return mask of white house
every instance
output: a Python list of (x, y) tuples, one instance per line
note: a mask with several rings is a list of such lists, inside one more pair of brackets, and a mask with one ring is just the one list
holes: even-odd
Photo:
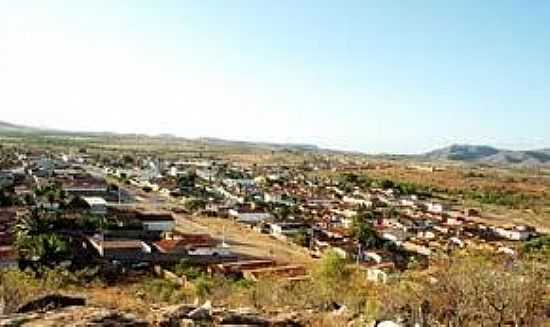
[(82, 197), (82, 199), (88, 206), (91, 213), (96, 214), (103, 215), (107, 213), (107, 203), (103, 198), (99, 197)]
[(446, 209), (446, 206), (440, 203), (428, 202), (427, 204), (426, 202), (427, 211), (433, 213), (439, 214), (443, 213)]
[(311, 228), (308, 224), (298, 223), (275, 223), (270, 225), (271, 234), (277, 237), (286, 237), (299, 234), (305, 231), (308, 233), (311, 233)]
[(499, 236), (506, 239), (516, 241), (523, 241), (528, 239), (533, 235), (533, 231), (531, 229), (527, 228), (524, 226), (516, 226), (513, 228), (507, 228), (499, 227), (493, 228), (493, 231)]
[(354, 197), (344, 196), (343, 199), (344, 202), (349, 204), (356, 205), (364, 206), (365, 207), (370, 208), (373, 206), (373, 202), (364, 198), (355, 196)]
[(249, 210), (240, 210), (230, 209), (228, 213), (231, 216), (235, 218), (237, 222), (245, 223), (250, 224), (260, 223), (272, 218), (272, 216), (269, 212), (253, 210), (247, 211)]
[(193, 256), (230, 256), (231, 254), (229, 246), (219, 245), (218, 242), (208, 235), (204, 234), (187, 234), (185, 235), (179, 235), (174, 239), (166, 239), (155, 242), (154, 245), (160, 253), (168, 253), (177, 254), (175, 253), (185, 254)]

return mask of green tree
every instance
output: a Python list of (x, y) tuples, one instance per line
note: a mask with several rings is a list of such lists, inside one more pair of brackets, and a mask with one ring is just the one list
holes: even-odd
[(354, 238), (367, 248), (380, 248), (383, 244), (383, 240), (379, 236), (377, 232), (366, 222), (358, 216), (354, 216), (352, 224), (352, 234)]
[(206, 201), (202, 199), (189, 199), (191, 200), (187, 200), (184, 205), (186, 210), (190, 211), (191, 212), (196, 212), (200, 210), (205, 208), (206, 204)]

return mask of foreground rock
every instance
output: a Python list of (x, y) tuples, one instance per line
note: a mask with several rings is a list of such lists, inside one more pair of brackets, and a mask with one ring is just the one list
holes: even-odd
[[(295, 327), (305, 326), (310, 324), (300, 322), (295, 314), (280, 315), (270, 319), (253, 309), (247, 308), (232, 310), (221, 308), (215, 308), (208, 302), (201, 306), (187, 304), (165, 307), (151, 313), (147, 319), (143, 319), (135, 315), (115, 310), (89, 306), (73, 306), (62, 308), (55, 308), (47, 311), (52, 302), (43, 300), (38, 302), (32, 301), (28, 303), (20, 313), (6, 316), (0, 316), (0, 326), (20, 326), (39, 327), (48, 326), (95, 326), (99, 327), (116, 326), (129, 326), (144, 327), (148, 326), (169, 327), (222, 326)], [(33, 307), (37, 308), (37, 311), (31, 312), (25, 311)], [(38, 303), (46, 305), (35, 305)]]
[(86, 305), (86, 301), (84, 298), (68, 296), (59, 294), (49, 294), (37, 298), (33, 300), (28, 302), (22, 306), (17, 309), (17, 313), (40, 312), (44, 312), (71, 306), (82, 306)]
[(21, 313), (5, 316), (0, 316), (0, 326), (4, 327), (11, 326), (45, 327), (52, 326), (95, 326), (99, 327), (116, 326), (125, 326), (146, 327), (151, 325), (148, 321), (140, 319), (133, 315), (112, 310), (108, 310), (103, 308), (91, 307), (68, 307), (46, 312), (37, 312)]

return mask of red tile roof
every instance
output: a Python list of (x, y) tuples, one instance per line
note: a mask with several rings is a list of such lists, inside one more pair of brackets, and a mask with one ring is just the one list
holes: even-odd
[(184, 234), (182, 235), (178, 235), (178, 239), (168, 240), (163, 240), (155, 242), (155, 244), (161, 251), (169, 253), (170, 252), (175, 252), (184, 251), (191, 248), (202, 247), (214, 247), (219, 243), (209, 235), (205, 234)]

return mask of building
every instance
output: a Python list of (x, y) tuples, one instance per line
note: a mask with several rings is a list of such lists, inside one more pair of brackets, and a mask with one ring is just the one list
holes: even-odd
[(274, 223), (270, 225), (270, 230), (271, 234), (277, 237), (287, 237), (300, 234), (305, 232), (310, 235), (312, 231), (310, 225), (303, 223)]
[(56, 178), (56, 180), (62, 183), (62, 187), (64, 191), (72, 195), (85, 196), (91, 197), (100, 196), (105, 196), (108, 191), (108, 187), (107, 183), (103, 180), (95, 178), (90, 176), (84, 175), (80, 175), (68, 177)]
[(357, 205), (362, 206), (368, 208), (372, 208), (373, 206), (373, 202), (370, 200), (357, 196), (349, 197), (351, 196), (344, 196), (343, 198), (343, 202), (349, 204), (353, 205)]
[(136, 218), (141, 222), (144, 231), (161, 232), (169, 232), (175, 229), (175, 220), (172, 214), (168, 212), (167, 213), (161, 212), (138, 212)]
[(264, 210), (252, 209), (229, 209), (229, 215), (236, 219), (237, 222), (248, 224), (256, 224), (261, 223), (272, 218), (272, 214)]
[(107, 212), (107, 202), (101, 197), (82, 197), (82, 200), (87, 204), (89, 212), (95, 214), (101, 215), (105, 215)]
[(536, 235), (535, 229), (525, 226), (514, 226), (512, 227), (499, 227), (493, 228), (493, 232), (498, 236), (502, 238), (514, 241), (523, 241), (527, 240), (532, 236)]
[(205, 234), (179, 234), (173, 239), (160, 240), (154, 243), (155, 248), (161, 253), (172, 254), (183, 254), (193, 256), (227, 256), (231, 255), (229, 248), (221, 246), (219, 246), (219, 242), (214, 239), (209, 235)]
[(138, 240), (104, 240), (101, 238), (92, 237), (88, 237), (89, 242), (96, 250), (101, 257), (106, 257), (115, 259), (119, 258), (134, 258), (147, 253), (151, 253), (151, 247), (142, 241)]
[(429, 202), (425, 204), (428, 212), (437, 214), (441, 214), (447, 210), (447, 207), (444, 205), (440, 203)]

